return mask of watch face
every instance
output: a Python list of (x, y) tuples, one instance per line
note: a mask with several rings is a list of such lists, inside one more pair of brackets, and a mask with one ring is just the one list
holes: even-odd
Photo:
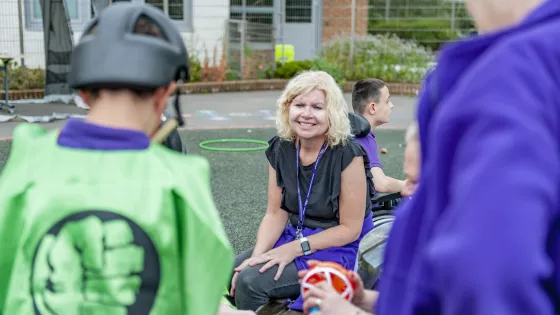
[(309, 242), (307, 241), (303, 242), (302, 241), (301, 246), (303, 251), (306, 252), (310, 251), (310, 249)]

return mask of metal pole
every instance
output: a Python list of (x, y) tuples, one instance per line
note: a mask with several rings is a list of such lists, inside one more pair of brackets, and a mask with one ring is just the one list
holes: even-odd
[(352, 4), (351, 21), (351, 36), (350, 55), (350, 61), (353, 61), (354, 51), (355, 31), (356, 13), (356, 0), (352, 0)]
[(456, 4), (455, 1), (452, 1), (451, 14), (451, 31), (453, 32), (455, 29), (455, 17), (456, 13), (455, 12), (456, 8)]
[(284, 15), (285, 11), (285, 2), (284, 0), (280, 0), (281, 5), (280, 12), (280, 27), (282, 50), (282, 63), (285, 63), (285, 51), (284, 34), (283, 29), (284, 31), (284, 25), (285, 19)]
[(242, 17), (241, 26), (240, 53), (240, 70), (241, 76), (243, 76), (243, 72), (245, 59), (245, 42), (246, 22), (246, 0), (242, 0)]
[(23, 20), (23, 5), (22, 0), (18, 0), (18, 12), (19, 40), (21, 59), (21, 67), (25, 69), (25, 60), (24, 56), (25, 52), (24, 47), (24, 41)]
[(168, 0), (163, 0), (163, 10), (166, 15), (169, 16), (169, 5)]
[(385, 9), (385, 22), (387, 23), (389, 21), (390, 15), (390, 0), (386, 0)]
[(315, 30), (315, 54), (320, 53), (322, 49), (322, 30), (321, 21), (322, 13), (321, 11), (322, 7), (320, 1), (322, 0), (315, 0), (314, 2), (313, 13), (313, 22)]

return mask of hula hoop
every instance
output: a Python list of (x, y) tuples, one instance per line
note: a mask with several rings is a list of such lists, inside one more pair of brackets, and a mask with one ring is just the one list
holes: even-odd
[[(268, 142), (259, 140), (251, 139), (218, 139), (216, 140), (209, 140), (201, 142), (199, 145), (200, 148), (205, 150), (214, 151), (237, 152), (246, 152), (253, 151), (266, 150), (269, 146)], [(243, 148), (237, 148), (217, 147), (212, 147), (207, 145), (215, 143), (250, 143), (261, 144), (262, 146)]]

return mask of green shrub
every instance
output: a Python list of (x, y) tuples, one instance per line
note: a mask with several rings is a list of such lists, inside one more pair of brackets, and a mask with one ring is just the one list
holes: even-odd
[[(17, 65), (11, 62), (9, 72), (9, 90), (43, 89), (45, 85), (46, 77), (45, 70), (40, 68), (23, 68)], [(0, 71), (0, 90), (4, 90), (4, 73)]]
[[(272, 65), (266, 66), (262, 63), (247, 66), (255, 66), (255, 79), (265, 79), (269, 78), (290, 79), (300, 72), (306, 70), (319, 70), (330, 73), (339, 85), (343, 86), (346, 81), (354, 81), (366, 78), (378, 78), (390, 83), (419, 83), (432, 63), (434, 58), (433, 54), (429, 48), (424, 47), (413, 41), (401, 39), (394, 35), (383, 34), (354, 38), (354, 51), (353, 58), (350, 58), (350, 37), (340, 37), (324, 44), (317, 59), (311, 60), (293, 61), (285, 63), (276, 62), (276, 68)], [(43, 89), (45, 84), (45, 70), (40, 68), (30, 68), (24, 69), (12, 63), (10, 70), (10, 90)], [(208, 76), (209, 71), (215, 71), (206, 64), (193, 55), (189, 55), (191, 82), (215, 80)], [(223, 68), (221, 64), (220, 69), (224, 71), (224, 80), (239, 80), (243, 78), (235, 71)], [(3, 76), (0, 74), (0, 89), (3, 89)]]
[(289, 79), (293, 77), (298, 73), (305, 70), (309, 70), (313, 67), (313, 62), (309, 60), (304, 60), (302, 61), (290, 61), (285, 63), (277, 62), (276, 65), (276, 69), (274, 70), (273, 77), (283, 79)]
[(451, 31), (450, 20), (445, 19), (441, 20), (427, 20), (405, 20), (373, 21), (369, 22), (368, 31), (372, 35), (392, 33), (402, 39), (409, 40), (413, 40), (424, 46), (428, 47), (433, 50), (437, 50), (445, 43), (458, 38), (462, 36), (461, 28), (472, 28), (472, 23), (470, 27), (462, 21), (456, 21), (456, 25), (455, 31)]
[(303, 71), (310, 70), (324, 71), (330, 74), (341, 87), (345, 83), (344, 72), (339, 68), (337, 64), (332, 63), (324, 59), (319, 58), (312, 60), (308, 60), (290, 61), (285, 63), (277, 62), (275, 70), (271, 65), (265, 71), (267, 78), (286, 79), (290, 79), (294, 77), (299, 73)]
[(189, 54), (190, 80), (190, 82), (198, 82), (201, 80), (202, 74), (202, 64), (199, 59), (194, 55), (196, 54)]
[(332, 63), (327, 60), (319, 58), (320, 59), (313, 60), (311, 70), (315, 70), (324, 71), (330, 74), (341, 87), (343, 87), (346, 81), (345, 76), (344, 78), (344, 73), (340, 67), (339, 68), (337, 64), (333, 63)]
[(354, 51), (353, 58), (351, 58), (351, 39), (347, 37), (340, 37), (325, 44), (321, 49), (320, 58), (341, 70), (345, 79), (350, 81), (354, 81), (366, 78), (378, 78), (388, 82), (413, 83), (419, 83), (435, 58), (431, 50), (412, 41), (403, 40), (393, 35), (369, 35), (354, 39)]

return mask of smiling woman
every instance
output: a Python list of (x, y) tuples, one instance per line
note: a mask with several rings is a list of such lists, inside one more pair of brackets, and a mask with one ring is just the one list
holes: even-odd
[(306, 71), (293, 78), (287, 85), (277, 103), (277, 135), (271, 139), (266, 154), (269, 164), (268, 205), (259, 229), (255, 247), (244, 252), (236, 257), (234, 274), (231, 282), (230, 295), (239, 309), (255, 310), (273, 299), (295, 299), (289, 308), (301, 311), (302, 305), (297, 270), (307, 269), (307, 260), (331, 261), (336, 262), (351, 270), (355, 268), (359, 241), (373, 228), (370, 199), (373, 191), (367, 155), (356, 141), (352, 138), (347, 105), (340, 89), (333, 78), (324, 71)]

